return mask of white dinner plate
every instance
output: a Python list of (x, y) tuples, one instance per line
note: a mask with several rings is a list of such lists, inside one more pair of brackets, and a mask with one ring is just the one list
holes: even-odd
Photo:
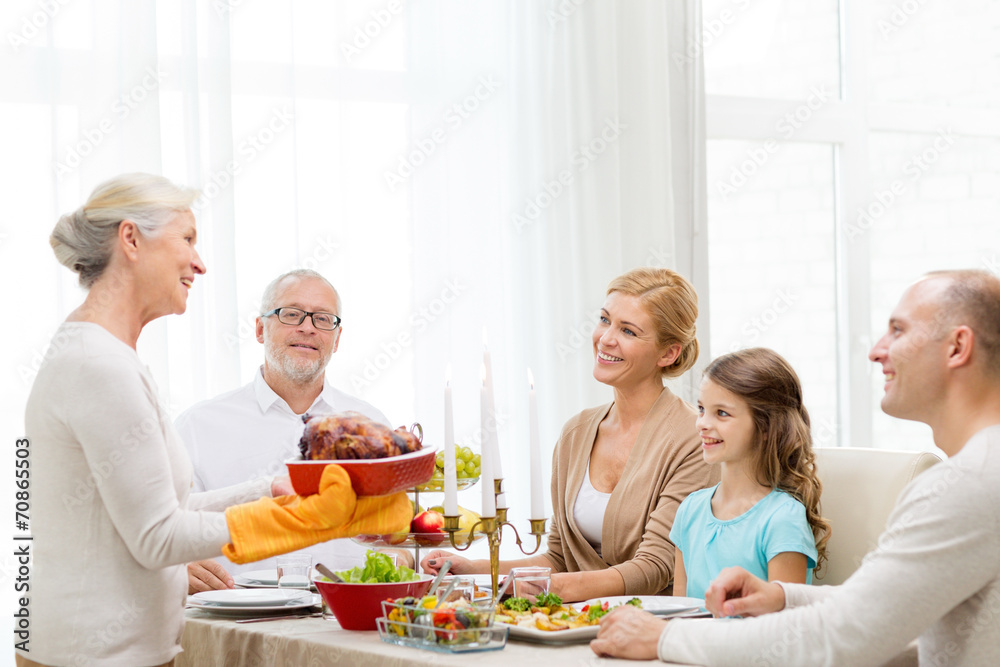
[(191, 596), (192, 600), (203, 606), (234, 607), (279, 607), (309, 599), (311, 595), (309, 591), (301, 589), (227, 589), (209, 591), (197, 593)]
[[(609, 607), (617, 606), (626, 602), (634, 597), (639, 597), (645, 610), (658, 615), (680, 617), (702, 614), (703, 600), (694, 598), (667, 596), (610, 596), (578, 603), (570, 603), (574, 608), (579, 610), (590, 603), (599, 600), (609, 602)], [(551, 645), (562, 645), (588, 642), (596, 637), (599, 629), (597, 625), (558, 631), (546, 631), (531, 627), (524, 627), (497, 623), (497, 627), (509, 627), (509, 638), (535, 643)]]
[(610, 597), (596, 598), (573, 606), (580, 608), (598, 600), (609, 603), (609, 609), (624, 604), (634, 597), (638, 597), (642, 605), (642, 609), (656, 615), (668, 616), (680, 614), (688, 614), (704, 610), (704, 599), (674, 596), (608, 596)]
[(321, 595), (309, 593), (307, 597), (291, 601), (283, 605), (247, 606), (223, 606), (211, 604), (200, 603), (191, 596), (188, 601), (188, 607), (212, 614), (231, 617), (238, 616), (270, 615), (281, 614), (287, 611), (303, 610), (319, 606), (322, 602)]
[(235, 575), (233, 578), (236, 584), (249, 587), (277, 587), (277, 569), (263, 570), (251, 571)]

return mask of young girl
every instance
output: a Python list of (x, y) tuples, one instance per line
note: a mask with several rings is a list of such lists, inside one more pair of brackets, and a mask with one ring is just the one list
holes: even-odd
[(720, 484), (688, 495), (679, 508), (669, 537), (676, 545), (674, 594), (703, 598), (707, 587), (724, 567), (740, 566), (763, 579), (810, 584), (813, 570), (823, 566), (831, 526), (819, 513), (821, 484), (815, 473), (808, 414), (802, 403), (802, 392), (796, 373), (782, 356), (766, 348), (751, 348), (716, 358), (704, 372), (698, 409), (700, 416), (697, 422), (705, 461), (722, 467)]

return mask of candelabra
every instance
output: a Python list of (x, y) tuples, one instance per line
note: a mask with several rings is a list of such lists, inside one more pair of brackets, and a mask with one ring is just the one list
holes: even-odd
[[(451, 546), (458, 551), (465, 551), (472, 545), (477, 527), (481, 527), (479, 532), (486, 535), (488, 540), (492, 594), (496, 596), (498, 589), (499, 561), (499, 551), (503, 528), (508, 527), (514, 532), (517, 546), (524, 555), (533, 555), (539, 550), (545, 530), (546, 519), (529, 519), (531, 532), (536, 538), (536, 546), (531, 551), (526, 551), (516, 527), (507, 521), (507, 508), (497, 508), (495, 517), (482, 517), (469, 529), (468, 540), (459, 540), (465, 544), (456, 543), (456, 535), (459, 531), (460, 515), (444, 515), (444, 529), (448, 533)], [(497, 497), (502, 493), (502, 479), (494, 479), (494, 492)]]

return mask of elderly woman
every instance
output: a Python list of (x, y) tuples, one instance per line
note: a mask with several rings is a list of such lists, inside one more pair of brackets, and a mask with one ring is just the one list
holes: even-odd
[(34, 561), (31, 583), (31, 652), (17, 654), (17, 665), (104, 665), (141, 666), (171, 664), (180, 647), (187, 582), (184, 563), (224, 553), (235, 562), (247, 562), (354, 533), (399, 530), (408, 522), (410, 507), (403, 494), (381, 499), (357, 498), (343, 469), (330, 465), (324, 472), (319, 495), (267, 498), (285, 484), (266, 479), (203, 494), (191, 494), (191, 465), (158, 395), (152, 377), (134, 350), (144, 325), (161, 316), (183, 313), (195, 278), (206, 270), (195, 248), (198, 233), (190, 207), (196, 193), (156, 176), (131, 173), (101, 184), (80, 209), (59, 219), (50, 240), (59, 261), (78, 274), (81, 285), (89, 291), (83, 303), (62, 323), (35, 381), (26, 407), (26, 429), (31, 449)]
[[(688, 494), (717, 482), (718, 473), (704, 462), (696, 426), (697, 411), (663, 386), (663, 379), (680, 375), (693, 365), (699, 352), (696, 337), (697, 297), (690, 283), (672, 270), (643, 268), (632, 271), (613, 280), (593, 334), (594, 378), (614, 388), (613, 402), (575, 415), (564, 427), (553, 456), (552, 498), (554, 515), (546, 553), (523, 560), (501, 562), (502, 573), (519, 566), (543, 566), (552, 568), (551, 591), (572, 602), (600, 596), (670, 593), (675, 550), (668, 537), (678, 505)], [(489, 572), (488, 560), (472, 561), (435, 550), (421, 563), (426, 570), (436, 572), (448, 557), (456, 574)]]

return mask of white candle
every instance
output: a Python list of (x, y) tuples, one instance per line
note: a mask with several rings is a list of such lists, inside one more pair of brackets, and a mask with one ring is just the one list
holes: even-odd
[(485, 365), (482, 370), (483, 380), (481, 392), (481, 430), (483, 434), (481, 458), (481, 474), (480, 483), (482, 487), (482, 501), (481, 516), (486, 517), (495, 517), (496, 511), (493, 479), (491, 449), (486, 438), (489, 417), (489, 412), (485, 379)]
[(533, 385), (533, 375), (529, 367), (527, 372), (529, 384), (529, 450), (530, 472), (530, 519), (545, 519), (543, 482), (541, 468), (541, 458), (536, 395)]
[(444, 433), (445, 442), (444, 451), (444, 512), (446, 516), (458, 516), (457, 493), (457, 478), (453, 420), (452, 391), (450, 385), (451, 367), (449, 363), (446, 373), (446, 382), (444, 398), (444, 416), (445, 420)]
[(483, 334), (484, 356), (484, 378), (487, 402), (487, 407), (489, 418), (487, 424), (488, 428), (484, 428), (483, 439), (485, 450), (488, 445), (491, 450), (491, 457), (493, 477), (499, 479), (503, 479), (502, 463), (500, 455), (497, 428), (494, 387), (490, 356), (487, 343), (487, 334), (484, 326)]

